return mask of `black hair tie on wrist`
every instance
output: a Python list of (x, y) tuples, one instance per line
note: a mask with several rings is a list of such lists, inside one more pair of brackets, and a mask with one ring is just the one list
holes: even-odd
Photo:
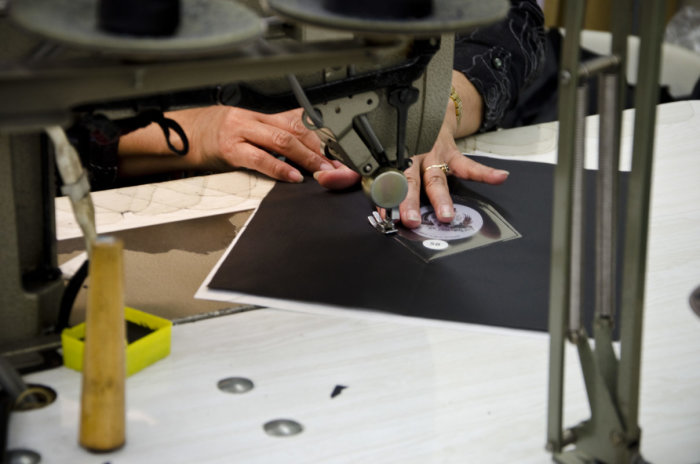
[[(177, 155), (182, 156), (186, 155), (189, 150), (189, 142), (185, 132), (179, 124), (175, 120), (165, 117), (162, 111), (155, 109), (147, 109), (141, 111), (135, 116), (114, 121), (120, 129), (120, 135), (124, 135), (141, 128), (145, 127), (154, 122), (159, 125), (165, 137), (167, 145), (171, 151)], [(182, 149), (175, 148), (171, 140), (171, 130), (179, 136), (183, 146)]]
[[(104, 115), (99, 113), (84, 114), (68, 132), (70, 140), (77, 149), (83, 164), (88, 170), (89, 181), (94, 190), (101, 190), (105, 188), (112, 188), (118, 176), (117, 172), (119, 163), (118, 148), (120, 137), (134, 131), (147, 126), (154, 122), (159, 125), (165, 137), (167, 145), (174, 154), (181, 156), (187, 155), (189, 148), (189, 142), (184, 131), (176, 121), (165, 117), (162, 111), (155, 109), (149, 109), (140, 112), (134, 116), (115, 120), (110, 119)], [(176, 148), (170, 140), (171, 130), (179, 136), (182, 143), (182, 149)]]
[[(175, 120), (167, 118), (160, 112), (160, 118), (155, 120), (155, 121), (161, 128), (165, 137), (167, 144), (171, 151), (177, 155), (182, 156), (186, 155), (189, 150), (189, 141), (183, 129)], [(177, 149), (172, 143), (170, 139), (170, 132), (172, 129), (180, 138), (183, 145), (182, 149)]]
[[(185, 132), (182, 128), (175, 120), (165, 117), (162, 111), (155, 109), (148, 109), (140, 112), (135, 116), (116, 120), (111, 120), (100, 114), (91, 114), (83, 117), (80, 122), (83, 127), (87, 128), (94, 140), (101, 145), (109, 145), (117, 142), (119, 137), (127, 134), (141, 128), (145, 127), (154, 122), (159, 125), (165, 137), (167, 145), (172, 152), (180, 156), (186, 155), (189, 150), (189, 142)], [(176, 148), (171, 141), (171, 130), (179, 136), (183, 146), (181, 149)]]

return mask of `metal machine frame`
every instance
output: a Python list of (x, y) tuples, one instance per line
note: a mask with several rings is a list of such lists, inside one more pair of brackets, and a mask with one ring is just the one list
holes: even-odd
[[(602, 462), (609, 463), (643, 462), (640, 453), (640, 430), (638, 419), (647, 236), (661, 44), (663, 35), (664, 0), (645, 1), (641, 9), (641, 48), (644, 52), (639, 61), (631, 171), (628, 188), (623, 264), (616, 263), (618, 198), (618, 176), (627, 48), (627, 38), (631, 31), (632, 0), (618, 0), (614, 6), (612, 55), (586, 63), (579, 63), (579, 40), (585, 9), (585, 1), (567, 1), (564, 42), (559, 80), (559, 128), (558, 159), (555, 171), (553, 233), (550, 291), (550, 350), (547, 448), (558, 463)], [(583, 172), (585, 152), (585, 122), (588, 80), (593, 77), (599, 78), (600, 141), (596, 193), (596, 296), (592, 347), (582, 322), (583, 208), (584, 199)], [(577, 347), (591, 411), (591, 418), (565, 431), (562, 425), (564, 395), (564, 359), (566, 339)], [(613, 344), (614, 314), (620, 300), (620, 356), (618, 360)], [(623, 273), (621, 295), (616, 295), (615, 282), (619, 271)]]
[[(115, 118), (128, 117), (150, 109), (161, 111), (216, 104), (239, 106), (265, 112), (274, 112), (299, 106), (286, 78), (293, 77), (319, 113), (326, 109), (324, 134), (330, 133), (331, 153), (374, 182), (389, 168), (398, 174), (405, 149), (409, 156), (430, 150), (441, 125), (451, 82), (453, 33), (497, 20), (507, 12), (506, 0), (495, 2), (440, 3), (436, 8), (461, 9), (463, 18), (428, 17), (415, 32), (400, 20), (379, 22), (388, 28), (365, 31), (352, 29), (357, 21), (334, 15), (320, 15), (329, 29), (308, 26), (265, 11), (263, 34), (224, 49), (179, 57), (171, 51), (161, 57), (151, 50), (142, 57), (139, 50), (103, 53), (69, 42), (65, 44), (50, 34), (42, 36), (42, 27), (33, 28), (37, 42), (26, 47), (22, 54), (0, 62), (0, 181), (0, 213), (4, 219), (0, 224), (0, 238), (6, 245), (0, 252), (4, 268), (0, 273), (0, 305), (3, 309), (0, 330), (0, 354), (18, 355), (36, 347), (57, 347), (57, 337), (40, 338), (57, 316), (64, 284), (57, 267), (53, 207), (53, 160), (38, 156), (41, 133), (49, 126), (70, 126), (80, 114), (103, 113)], [(49, 5), (35, 0), (16, 0), (39, 10)], [(407, 90), (412, 98), (402, 98)]]

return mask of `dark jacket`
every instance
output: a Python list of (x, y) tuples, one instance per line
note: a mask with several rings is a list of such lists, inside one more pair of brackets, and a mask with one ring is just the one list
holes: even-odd
[(511, 7), (505, 19), (492, 25), (479, 28), (469, 33), (458, 35), (455, 40), (454, 68), (464, 74), (475, 87), (483, 98), (484, 110), (480, 131), (485, 131), (499, 127), (508, 111), (515, 108), (520, 92), (535, 78), (542, 67), (545, 55), (544, 40), (544, 13), (534, 0), (511, 0)]

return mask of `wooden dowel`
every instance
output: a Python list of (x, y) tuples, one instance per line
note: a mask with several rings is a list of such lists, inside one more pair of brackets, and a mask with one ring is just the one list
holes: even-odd
[(92, 452), (107, 452), (122, 447), (125, 442), (125, 322), (123, 295), (123, 243), (114, 237), (99, 237), (93, 243), (90, 264), (83, 369), (79, 444)]

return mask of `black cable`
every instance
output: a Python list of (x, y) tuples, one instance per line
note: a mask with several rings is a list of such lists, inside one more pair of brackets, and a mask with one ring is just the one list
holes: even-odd
[(9, 396), (10, 400), (14, 403), (17, 399), (27, 388), (27, 386), (15, 368), (4, 356), (0, 355), (0, 386), (5, 393)]
[(70, 279), (64, 291), (61, 301), (58, 317), (54, 331), (60, 334), (64, 329), (68, 327), (71, 313), (75, 300), (80, 289), (88, 274), (89, 261), (86, 259), (76, 273)]
[(300, 107), (304, 109), (305, 114), (317, 129), (324, 127), (324, 123), (320, 111), (316, 110), (311, 104), (302, 87), (295, 76), (292, 73), (287, 75), (288, 82), (295, 97)]
[(10, 395), (4, 391), (0, 391), (0, 463), (5, 463), (9, 461), (9, 457), (7, 455), (7, 447), (10, 415), (14, 402), (10, 397)]

